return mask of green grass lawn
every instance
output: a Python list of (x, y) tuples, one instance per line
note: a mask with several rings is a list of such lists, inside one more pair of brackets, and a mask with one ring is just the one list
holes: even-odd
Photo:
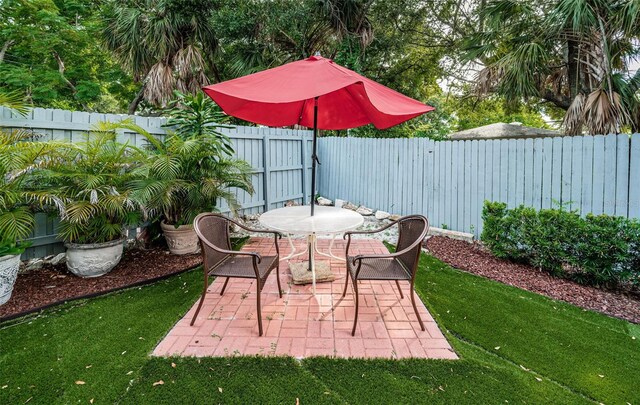
[(36, 316), (0, 324), (0, 404), (103, 403), (289, 403), (348, 403), (588, 403), (590, 402), (640, 404), (640, 327), (452, 269), (433, 258), (423, 255), (417, 283), (418, 291), (462, 359), (455, 361), (429, 360), (406, 360), (402, 361), (310, 359), (238, 357), (234, 358), (150, 358), (149, 354), (162, 337), (195, 301), (200, 293), (201, 272), (193, 271), (144, 287), (131, 289), (99, 298), (75, 302), (46, 311)]

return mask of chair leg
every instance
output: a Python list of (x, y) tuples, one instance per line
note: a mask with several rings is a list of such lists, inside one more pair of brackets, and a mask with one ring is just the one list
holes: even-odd
[(345, 277), (345, 285), (344, 290), (342, 296), (344, 298), (346, 294), (348, 285), (348, 282), (350, 277), (350, 273), (348, 269), (347, 270)]
[(257, 312), (258, 320), (259, 332), (259, 336), (262, 336), (263, 334), (262, 318), (261, 313), (261, 292), (262, 288), (261, 287), (260, 280), (256, 280), (257, 294)]
[(198, 306), (194, 315), (190, 323), (190, 326), (194, 326), (193, 325), (200, 311), (204, 301), (208, 288), (208, 273), (205, 269), (204, 272), (204, 286), (203, 290)]
[(353, 327), (352, 332), (352, 336), (355, 336), (355, 334), (357, 323), (358, 317), (359, 301), (359, 297), (357, 284), (357, 280), (353, 281), (355, 296), (355, 314)]
[(222, 296), (226, 288), (229, 281), (229, 277), (227, 277), (224, 283), (221, 291), (220, 294)]
[(282, 290), (280, 282), (279, 269), (279, 262), (276, 268), (276, 272), (277, 282), (279, 297), (282, 298)]
[(402, 290), (400, 285), (399, 280), (396, 279), (395, 282), (397, 286), (398, 290), (400, 294), (401, 299), (403, 299), (404, 298)]
[(415, 293), (413, 283), (412, 281), (410, 291), (412, 304), (416, 315), (420, 325), (422, 331), (426, 331), (422, 320), (420, 316), (416, 305), (415, 298)]

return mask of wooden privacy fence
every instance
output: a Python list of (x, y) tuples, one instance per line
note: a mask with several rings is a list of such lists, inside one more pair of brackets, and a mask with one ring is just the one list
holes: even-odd
[[(293, 200), (299, 203), (308, 202), (310, 193), (311, 155), (312, 132), (304, 130), (290, 130), (269, 128), (237, 126), (229, 129), (220, 129), (232, 140), (237, 157), (250, 163), (253, 168), (253, 185), (256, 192), (252, 195), (238, 189), (236, 193), (244, 214), (252, 214), (282, 206), (287, 200)], [(5, 108), (0, 107), (0, 126), (8, 128), (19, 128), (31, 131), (42, 141), (52, 140), (81, 141), (92, 126), (101, 121), (115, 122), (128, 118), (133, 119), (135, 123), (151, 133), (160, 137), (165, 136), (164, 118), (92, 113), (52, 109), (35, 108), (25, 118)], [(45, 256), (63, 251), (62, 245), (56, 238), (56, 219), (38, 213), (36, 220), (36, 227), (31, 239), (33, 246), (23, 255), (23, 259)], [(120, 131), (117, 137), (119, 141), (142, 147), (146, 144), (144, 137), (128, 131)], [(224, 212), (229, 209), (223, 204), (219, 209)]]
[(433, 226), (474, 233), (477, 238), (482, 230), (481, 210), (484, 200), (507, 202), (510, 208), (523, 204), (537, 209), (561, 206), (583, 213), (608, 214), (640, 219), (640, 134), (626, 135), (555, 137), (520, 139), (441, 141), (418, 138), (405, 139), (321, 138), (319, 142), (319, 157), (321, 161), (319, 180), (319, 194), (332, 199), (339, 198), (370, 207), (404, 215), (414, 213), (425, 214)]

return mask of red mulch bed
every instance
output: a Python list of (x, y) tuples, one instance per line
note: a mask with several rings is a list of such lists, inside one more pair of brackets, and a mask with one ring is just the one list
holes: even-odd
[(434, 256), (455, 268), (520, 288), (547, 296), (554, 299), (565, 301), (583, 308), (592, 310), (640, 324), (640, 296), (623, 292), (609, 291), (578, 284), (569, 280), (554, 277), (529, 265), (519, 264), (496, 258), (481, 245), (443, 237), (433, 237), (428, 240), (426, 247)]
[(178, 256), (161, 249), (137, 250), (128, 250), (118, 265), (110, 272), (103, 276), (95, 278), (80, 278), (68, 272), (65, 264), (55, 266), (47, 265), (41, 269), (19, 274), (10, 300), (0, 307), (0, 320), (10, 319), (31, 312), (62, 302), (87, 296), (93, 296), (134, 285), (138, 285), (185, 271), (202, 263), (201, 254)]

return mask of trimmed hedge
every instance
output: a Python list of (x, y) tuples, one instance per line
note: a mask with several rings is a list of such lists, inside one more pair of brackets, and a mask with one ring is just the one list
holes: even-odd
[(482, 214), (484, 225), (481, 239), (495, 256), (530, 264), (557, 276), (570, 278), (585, 284), (610, 287), (625, 285), (640, 287), (640, 222), (622, 217), (589, 214), (582, 218), (577, 212), (561, 209), (545, 209), (538, 211), (529, 207), (521, 206), (508, 210), (506, 203), (485, 201)]

